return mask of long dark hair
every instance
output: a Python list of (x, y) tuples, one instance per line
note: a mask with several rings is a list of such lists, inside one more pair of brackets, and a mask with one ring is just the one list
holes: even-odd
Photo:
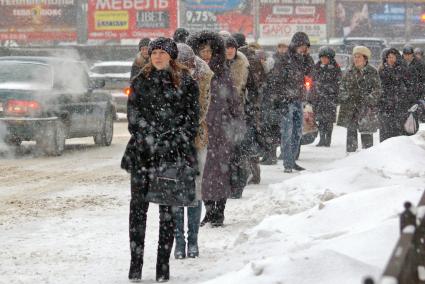
[[(184, 73), (189, 73), (189, 72), (188, 68), (183, 65), (179, 63), (175, 60), (171, 59), (169, 64), (170, 66), (169, 70), (171, 75), (172, 82), (175, 88), (179, 88), (180, 86), (181, 80)], [(149, 62), (149, 63), (145, 65), (141, 72), (146, 78), (148, 78), (152, 72), (156, 69), (152, 63), (153, 62)]]

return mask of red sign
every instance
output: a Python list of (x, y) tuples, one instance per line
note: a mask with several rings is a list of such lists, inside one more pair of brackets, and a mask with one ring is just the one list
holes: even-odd
[(43, 1), (39, 0), (29, 1), (21, 1), (9, 0), (7, 1), (0, 1), (0, 40), (14, 40), (25, 41), (48, 40), (76, 40), (77, 36), (76, 26), (77, 20), (77, 14), (76, 3), (72, 0)]
[(88, 5), (88, 39), (130, 39), (134, 38), (139, 39), (145, 37), (154, 38), (162, 36), (165, 37), (171, 37), (177, 27), (177, 0), (89, 0)]
[(322, 39), (326, 39), (326, 13), (325, 0), (308, 0), (302, 1), (302, 4), (294, 4), (293, 1), (281, 0), (260, 0), (260, 36), (262, 39), (271, 38), (275, 38), (281, 40), (289, 40), (296, 32), (301, 31), (307, 33), (312, 41), (313, 42), (317, 42)]

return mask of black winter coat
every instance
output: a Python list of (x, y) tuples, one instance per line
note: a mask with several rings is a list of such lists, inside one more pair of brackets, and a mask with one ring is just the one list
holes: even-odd
[(128, 120), (128, 127), (131, 137), (122, 161), (122, 167), (132, 173), (132, 177), (138, 179), (146, 179), (146, 173), (166, 163), (172, 163), (181, 158), (191, 167), (197, 167), (195, 142), (199, 121), (199, 89), (197, 84), (187, 72), (183, 72), (178, 90), (172, 82), (170, 70), (154, 70), (147, 76), (141, 74), (133, 80), (132, 85), (133, 91), (128, 100), (127, 116)]
[(408, 88), (409, 93), (413, 94), (415, 96), (416, 100), (424, 99), (425, 97), (425, 66), (423, 62), (415, 58), (414, 58), (412, 62), (409, 64), (407, 64), (409, 73), (408, 74), (408, 79), (409, 83)]
[(397, 117), (400, 118), (404, 118), (407, 116), (408, 110), (415, 102), (415, 95), (409, 94), (409, 83), (408, 79), (409, 73), (405, 65), (398, 62), (393, 68), (386, 63), (379, 68), (379, 75), (381, 80), (382, 94), (378, 106), (380, 115)]
[(315, 113), (316, 117), (316, 120), (323, 122), (336, 122), (336, 114), (337, 102), (339, 90), (339, 86), (342, 74), (341, 70), (335, 60), (331, 60), (330, 64), (324, 65), (319, 61), (314, 67), (312, 74), (313, 80), (313, 95), (312, 99)]

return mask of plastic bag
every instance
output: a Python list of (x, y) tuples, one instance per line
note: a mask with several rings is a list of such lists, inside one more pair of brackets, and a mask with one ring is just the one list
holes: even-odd
[(407, 135), (413, 135), (417, 133), (419, 128), (419, 123), (417, 118), (415, 114), (418, 108), (418, 105), (416, 104), (410, 108), (409, 111), (409, 115), (404, 124), (404, 129)]

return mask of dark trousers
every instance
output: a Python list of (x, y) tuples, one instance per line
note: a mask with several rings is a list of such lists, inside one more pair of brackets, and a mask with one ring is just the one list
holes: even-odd
[(332, 134), (333, 130), (333, 122), (325, 121), (319, 121), (318, 124), (318, 126), (320, 137), (319, 145), (321, 145), (329, 147), (331, 143)]
[[(149, 203), (144, 201), (143, 196), (143, 190), (132, 182), (129, 221), (129, 234), (131, 258), (131, 266), (139, 267), (143, 267), (143, 259), (145, 243), (146, 224), (148, 208), (149, 208)], [(174, 240), (174, 231), (175, 223), (174, 225), (172, 207), (170, 206), (159, 205), (159, 237), (157, 255), (157, 269), (165, 266), (168, 269), (169, 260)]]
[(401, 124), (396, 118), (391, 116), (392, 115), (381, 115), (380, 120), (380, 127), (379, 131), (380, 137), (380, 142), (382, 142), (390, 138), (399, 136), (403, 135), (403, 132)]
[(206, 209), (205, 219), (209, 220), (212, 224), (216, 223), (221, 224), (224, 222), (224, 212), (227, 199), (222, 199), (218, 201), (204, 200), (204, 204)]
[[(357, 150), (358, 146), (358, 132), (357, 127), (351, 127), (347, 128), (347, 142), (346, 151), (349, 152), (354, 152)], [(373, 146), (373, 134), (361, 134), (361, 138), (362, 148), (365, 148), (363, 149), (369, 148)]]

